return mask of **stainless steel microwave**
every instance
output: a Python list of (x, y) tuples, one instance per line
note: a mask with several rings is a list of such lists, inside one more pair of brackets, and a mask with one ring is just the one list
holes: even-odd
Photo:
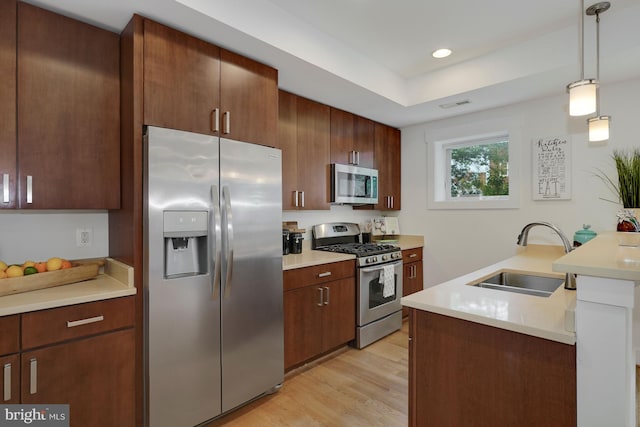
[(356, 166), (339, 164), (331, 164), (331, 202), (337, 204), (378, 204), (378, 170), (366, 168)]

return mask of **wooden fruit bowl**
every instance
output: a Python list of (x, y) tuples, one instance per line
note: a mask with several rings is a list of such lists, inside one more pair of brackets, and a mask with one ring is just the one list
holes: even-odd
[(92, 260), (90, 261), (74, 261), (71, 268), (56, 271), (39, 273), (26, 276), (0, 279), (0, 297), (8, 295), (26, 292), (78, 282), (97, 277), (100, 266), (104, 264), (104, 260)]

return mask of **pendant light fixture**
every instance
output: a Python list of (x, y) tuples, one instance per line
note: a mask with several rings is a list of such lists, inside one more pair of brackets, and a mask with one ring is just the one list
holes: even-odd
[[(596, 116), (588, 119), (589, 137), (589, 142), (594, 142), (605, 141), (609, 139), (609, 126), (611, 117), (600, 115), (600, 106), (599, 87), (596, 92)], [(585, 13), (590, 16), (596, 15), (596, 78), (599, 82), (600, 65), (599, 67), (600, 42), (600, 32), (599, 28), (600, 20), (600, 14), (606, 12), (610, 7), (610, 2), (600, 2), (590, 6)]]
[(597, 89), (598, 83), (596, 79), (584, 79), (584, 0), (581, 0), (580, 5), (580, 80), (571, 83), (566, 87), (569, 94), (569, 112), (570, 116), (583, 116), (596, 112), (597, 106)]

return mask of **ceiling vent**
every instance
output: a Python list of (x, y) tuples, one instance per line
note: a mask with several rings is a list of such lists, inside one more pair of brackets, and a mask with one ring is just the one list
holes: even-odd
[(439, 105), (440, 108), (447, 109), (457, 107), (468, 104), (472, 103), (471, 102), (470, 100), (461, 100), (463, 101), (452, 102), (454, 103), (443, 104)]

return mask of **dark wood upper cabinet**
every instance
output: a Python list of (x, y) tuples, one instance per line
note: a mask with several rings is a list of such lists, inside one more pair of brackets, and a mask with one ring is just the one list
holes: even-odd
[(278, 78), (277, 71), (273, 68), (221, 48), (221, 101), (221, 128), (223, 137), (246, 142), (275, 147), (278, 123)]
[(0, 125), (0, 173), (0, 208), (13, 208), (15, 204), (16, 181), (17, 177), (16, 172), (16, 13), (16, 0), (0, 0), (0, 77)]
[(375, 127), (375, 151), (376, 167), (378, 170), (378, 204), (373, 208), (379, 210), (401, 210), (401, 136), (399, 130), (376, 122)]
[(18, 3), (17, 67), (17, 135), (19, 183), (18, 187), (19, 201), (15, 207), (43, 209), (111, 209), (120, 207), (120, 128), (119, 35), (24, 3)]
[(326, 210), (330, 208), (329, 198), (330, 126), (330, 107), (326, 105), (283, 91), (279, 91), (279, 114), (277, 147), (282, 150), (283, 180), (283, 210)]
[(331, 163), (348, 164), (371, 168), (374, 168), (374, 123), (370, 120), (336, 108), (331, 108)]
[(275, 147), (278, 117), (277, 70), (145, 18), (144, 25), (144, 120), (145, 124), (205, 134), (210, 134), (236, 140)]
[(279, 119), (278, 118), (277, 148), (282, 149), (282, 210), (293, 210), (298, 208), (295, 205), (297, 201), (295, 196), (298, 189), (298, 167), (297, 134), (297, 96), (288, 92), (279, 91), (278, 107)]
[(313, 210), (330, 209), (330, 188), (329, 163), (330, 149), (329, 126), (330, 113), (328, 106), (305, 98), (298, 97), (297, 104), (297, 148), (298, 182), (299, 189), (303, 192), (301, 201), (299, 205), (301, 209)]
[(215, 134), (215, 109), (219, 108), (220, 86), (220, 51), (218, 47), (145, 18), (144, 26), (144, 124), (205, 134)]
[(374, 154), (375, 140), (374, 134), (375, 129), (373, 120), (368, 119), (360, 116), (354, 115), (354, 130), (353, 143), (354, 149), (357, 153), (358, 166), (370, 168), (374, 168), (375, 164)]

